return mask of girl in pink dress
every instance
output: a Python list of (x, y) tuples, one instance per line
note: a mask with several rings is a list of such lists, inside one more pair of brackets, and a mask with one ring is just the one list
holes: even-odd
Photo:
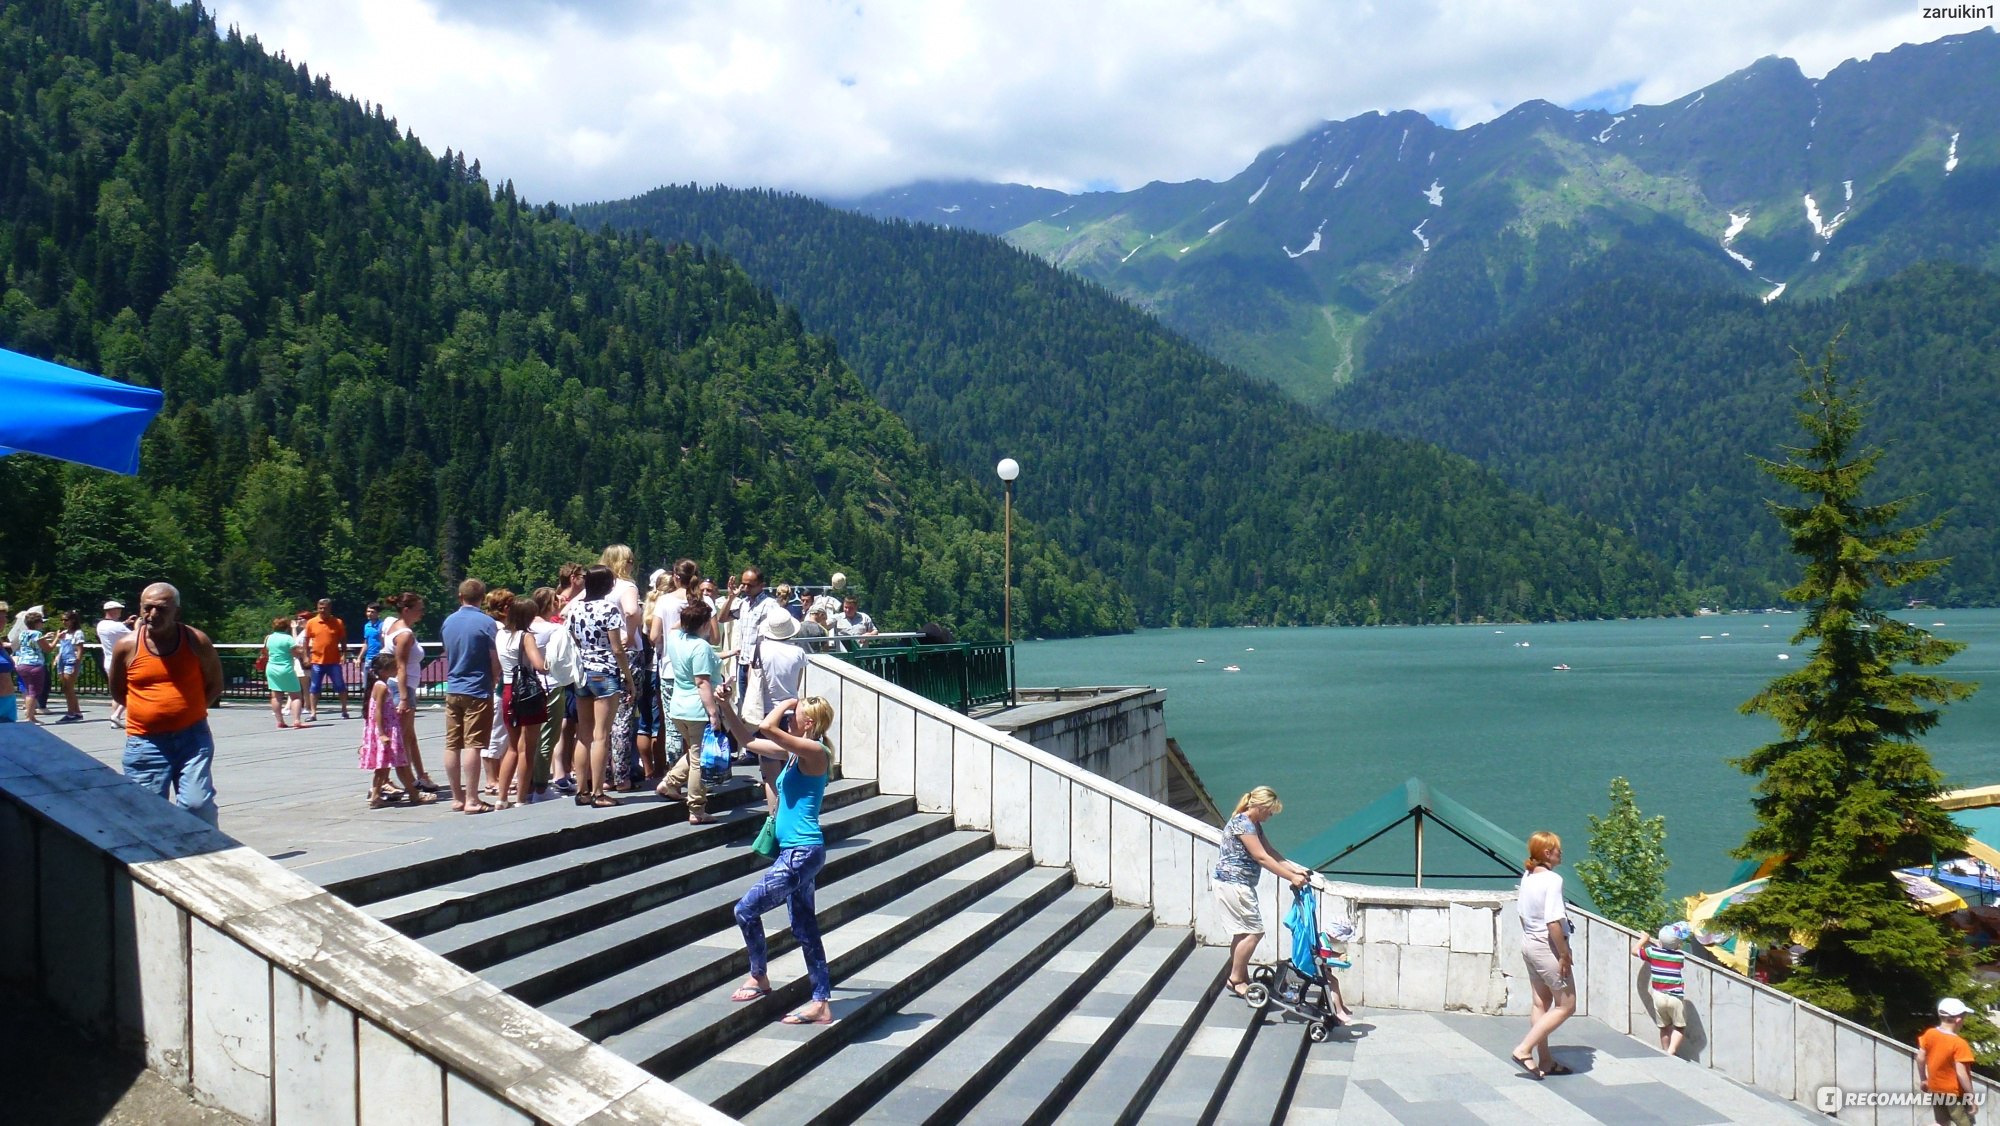
[(370, 668), (375, 677), (367, 701), (359, 757), (361, 769), (373, 771), (369, 794), (369, 808), (380, 808), (389, 803), (383, 792), (392, 768), (396, 773), (411, 804), (426, 804), (436, 801), (436, 796), (419, 788), (411, 768), (398, 715), (398, 685), (396, 681), (396, 657), (385, 651), (376, 657)]

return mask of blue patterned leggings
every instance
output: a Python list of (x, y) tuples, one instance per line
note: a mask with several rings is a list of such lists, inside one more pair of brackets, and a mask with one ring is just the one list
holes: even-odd
[(830, 999), (830, 973), (816, 917), (815, 898), (817, 875), (825, 863), (826, 851), (824, 845), (784, 849), (756, 885), (747, 891), (735, 908), (734, 916), (744, 935), (749, 957), (749, 973), (761, 978), (768, 970), (768, 953), (761, 916), (782, 902), (787, 903), (791, 927), (805, 960), (814, 1001), (824, 1002)]

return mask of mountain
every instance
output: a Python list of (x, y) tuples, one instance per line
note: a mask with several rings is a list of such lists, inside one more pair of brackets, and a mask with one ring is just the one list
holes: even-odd
[[(970, 636), (999, 634), (1002, 516), (990, 479), (947, 469), (867, 393), (838, 355), (734, 266), (695, 248), (587, 231), (486, 181), (462, 153), (433, 154), (376, 107), (336, 96), (327, 80), (222, 28), (197, 4), (44, 1), (0, 6), (0, 346), (163, 389), (167, 407), (148, 435), (138, 481), (22, 456), (0, 459), (0, 583), (12, 602), (77, 607), (162, 577), (179, 584), (196, 619), (239, 641), (261, 636), (270, 618), (330, 593), (344, 604), (403, 587), (438, 597), (475, 556), (546, 560), (525, 575), (547, 580), (557, 560), (615, 540), (629, 542), (648, 566), (691, 555), (713, 575), (753, 562), (780, 576), (856, 575), (877, 619), (911, 627), (935, 618)], [(1020, 631), (1060, 636), (1130, 628), (1133, 605), (1113, 583), (1067, 556), (1029, 522), (1014, 529)]]
[(1766, 304), (1726, 293), (1674, 294), (1645, 278), (1623, 277), (1480, 341), (1378, 369), (1336, 397), (1334, 410), (1356, 424), (1450, 445), (1539, 497), (1628, 531), (1651, 552), (1674, 562), (1682, 580), (1713, 604), (1771, 606), (1797, 578), (1797, 564), (1762, 502), (1784, 498), (1783, 489), (1756, 468), (1752, 455), (1778, 460), (1803, 437), (1795, 421), (1795, 347), (1814, 359), (1838, 335), (1846, 377), (1860, 382), (1868, 411), (1863, 441), (1886, 449), (1868, 494), (1871, 501), (1914, 495), (1913, 519), (1945, 518), (1925, 550), (1954, 559), (1948, 570), (1905, 591), (1944, 606), (2000, 604), (2000, 452), (1988, 438), (2000, 425), (2000, 277), (1961, 266), (1933, 263), (1832, 296)]
[(1611, 114), (1529, 102), (1486, 124), (1453, 131), (1416, 112), (1374, 113), (1323, 125), (1263, 153), (1227, 182), (1153, 183), (1132, 191), (1068, 196), (1016, 186), (919, 185), (844, 203), (867, 214), (986, 230), (1136, 302), (1228, 361), (1315, 405), (1370, 368), (1461, 345), (1620, 277), (1654, 277), (1675, 292), (1724, 292), (1793, 303), (1887, 278), (1920, 261), (1947, 261), (1997, 270), (2000, 266), (2000, 34), (1985, 29), (1846, 63), (1814, 81), (1788, 60), (1768, 58), (1674, 102)]
[(1630, 537), (1535, 503), (1467, 460), (1409, 440), (1336, 430), (1267, 386), (1228, 368), (1101, 288), (980, 233), (866, 218), (797, 196), (760, 191), (679, 187), (571, 210), (576, 221), (720, 250), (799, 311), (807, 327), (830, 337), (870, 390), (961, 472), (986, 475), (1003, 455), (1023, 463), (1017, 505), (1070, 552), (1110, 576), (1133, 597), (1144, 625), (1370, 623), (1568, 617), (1671, 612), (1688, 606), (1663, 566), (1636, 549)]

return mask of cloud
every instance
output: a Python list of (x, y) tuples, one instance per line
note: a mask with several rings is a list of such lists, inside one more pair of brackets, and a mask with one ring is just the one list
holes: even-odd
[(751, 4), (678, 0), (217, 0), (217, 15), (412, 127), (430, 147), (466, 151), (491, 179), (511, 178), (529, 199), (567, 202), (619, 198), (671, 181), (771, 186), (840, 196), (925, 178), (1009, 180), (1065, 189), (1233, 175), (1260, 149), (1287, 141), (1322, 120), (1410, 107), (1462, 128), (1535, 97), (1569, 105), (1628, 93), (1635, 102), (1666, 103), (1768, 54), (1790, 56), (1816, 76), (1847, 59), (1986, 25), (1976, 21), (1925, 21), (1903, 0), (1689, 0), (1608, 5), (1591, 0), (1349, 0), (1181, 0), (981, 3), (974, 0), (772, 0)]

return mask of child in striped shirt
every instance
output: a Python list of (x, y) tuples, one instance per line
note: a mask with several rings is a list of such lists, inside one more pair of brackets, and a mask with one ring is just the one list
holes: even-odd
[(1654, 942), (1642, 937), (1634, 941), (1631, 953), (1646, 963), (1651, 986), (1650, 994), (1656, 1022), (1659, 1026), (1661, 1049), (1671, 1055), (1677, 1055), (1682, 1042), (1686, 1025), (1684, 998), (1684, 967), (1687, 956), (1681, 948), (1684, 937), (1682, 924), (1670, 923), (1661, 928)]

